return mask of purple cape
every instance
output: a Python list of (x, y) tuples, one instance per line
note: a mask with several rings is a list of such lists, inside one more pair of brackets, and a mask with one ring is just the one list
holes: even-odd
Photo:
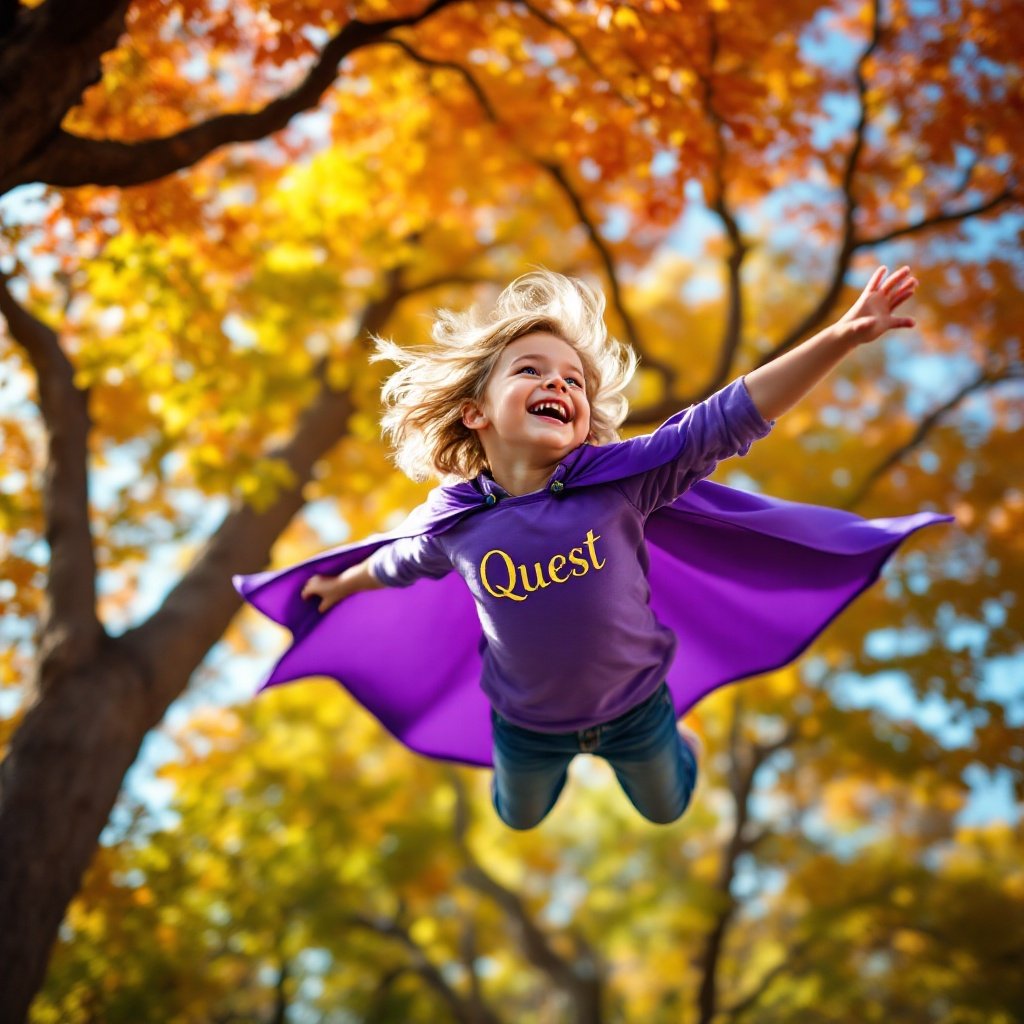
[[(876, 580), (886, 560), (909, 535), (924, 526), (955, 518), (928, 512), (871, 521), (846, 511), (753, 494), (701, 479), (675, 501), (649, 516), (644, 530), (650, 553), (651, 606), (658, 619), (678, 635), (678, 650), (667, 678), (679, 717), (709, 693), (723, 685), (781, 667), (796, 658), (852, 600)], [(484, 512), (484, 498), (472, 481), (435, 489), (398, 529), (335, 548), (285, 569), (232, 577), (237, 592), (263, 614), (292, 631), (292, 642), (256, 692), (307, 676), (334, 677), (402, 743), (426, 756), (480, 766), (492, 766), (489, 704), (479, 685), (482, 633), (471, 594), (457, 572), (439, 579), (422, 579), (407, 587), (361, 592), (320, 614), (317, 601), (300, 597), (305, 582), (314, 574), (337, 574), (395, 538), (448, 530), (467, 515)], [(569, 457), (564, 497), (577, 487), (606, 483), (666, 463), (672, 451), (651, 445), (643, 466), (621, 446), (583, 446)]]

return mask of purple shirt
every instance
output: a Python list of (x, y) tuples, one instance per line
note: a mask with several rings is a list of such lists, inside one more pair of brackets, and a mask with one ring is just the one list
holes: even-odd
[(657, 621), (651, 609), (644, 524), (648, 516), (712, 472), (720, 459), (747, 452), (753, 441), (766, 435), (774, 424), (763, 420), (741, 378), (649, 434), (613, 444), (632, 455), (671, 430), (675, 458), (652, 469), (603, 484), (573, 487), (574, 451), (558, 466), (543, 490), (512, 497), (485, 473), (473, 482), (489, 502), (447, 531), (399, 539), (378, 549), (370, 559), (371, 572), (386, 586), (406, 587), (421, 577), (440, 578), (454, 569), (464, 578), (474, 598), (484, 637), (481, 688), (499, 714), (517, 725), (543, 732), (574, 732), (617, 717), (650, 695), (666, 676), (677, 646), (674, 633)]

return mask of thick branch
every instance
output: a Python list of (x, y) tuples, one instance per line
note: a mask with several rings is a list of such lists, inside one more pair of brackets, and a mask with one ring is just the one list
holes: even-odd
[(107, 19), (114, 15), (123, 15), (123, 4), (118, 0), (92, 0), (88, 3), (83, 3), (79, 0), (46, 0), (44, 10), (51, 32), (54, 37), (63, 41), (75, 41), (97, 28)]
[(224, 144), (262, 139), (285, 127), (296, 114), (314, 108), (336, 79), (338, 65), (356, 50), (380, 41), (386, 33), (396, 28), (414, 26), (441, 9), (463, 0), (434, 0), (419, 14), (373, 22), (350, 21), (325, 47), (315, 65), (297, 88), (256, 112), (221, 115), (171, 136), (134, 143), (85, 139), (60, 130), (30, 160), (10, 165), (0, 177), (0, 195), (19, 184), (36, 181), (67, 187), (89, 184), (123, 186), (153, 181), (190, 166)]
[[(292, 437), (267, 455), (284, 461), (296, 476), (295, 486), (282, 492), (272, 506), (261, 512), (237, 502), (158, 609), (147, 621), (125, 632), (119, 639), (134, 650), (137, 657), (150, 662), (155, 681), (153, 720), (158, 721), (169, 704), (179, 695), (184, 682), (219, 638), (238, 609), (240, 600), (231, 583), (232, 574), (256, 571), (269, 561), (271, 546), (305, 502), (302, 489), (311, 478), (315, 463), (343, 437), (353, 407), (350, 393), (331, 390), (323, 361), (315, 372), (322, 385), (320, 393), (301, 414)], [(384, 294), (365, 309), (356, 337), (380, 331), (399, 300), (405, 295), (401, 267), (391, 271)]]
[[(67, 112), (81, 102), (84, 91), (102, 77), (101, 56), (114, 47), (124, 31), (124, 19), (130, 0), (98, 0), (94, 4), (52, 0), (34, 9), (20, 8), (0, 48), (0, 140), (0, 194), (33, 178), (24, 176), (22, 168), (33, 162), (55, 136)], [(7, 18), (13, 8), (7, 4)]]
[(35, 373), (40, 407), (47, 436), (47, 460), (43, 478), (43, 505), (46, 540), (50, 555), (47, 583), (47, 612), (40, 642), (39, 683), (44, 690), (53, 676), (89, 663), (97, 655), (103, 632), (96, 613), (96, 565), (89, 520), (88, 493), (88, 394), (74, 386), (74, 369), (60, 345), (56, 332), (19, 305), (7, 288), (7, 276), (0, 273), (0, 312), (6, 319), (11, 338), (25, 351)]
[(10, 33), (14, 27), (21, 9), (20, 0), (0, 0), (0, 39)]

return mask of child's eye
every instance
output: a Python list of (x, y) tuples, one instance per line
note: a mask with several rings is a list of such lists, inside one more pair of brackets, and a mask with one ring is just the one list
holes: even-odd
[[(529, 373), (533, 375), (540, 376), (539, 371), (533, 365), (524, 365), (516, 370), (516, 374)], [(583, 381), (571, 375), (562, 378), (571, 386), (583, 389), (585, 387)]]

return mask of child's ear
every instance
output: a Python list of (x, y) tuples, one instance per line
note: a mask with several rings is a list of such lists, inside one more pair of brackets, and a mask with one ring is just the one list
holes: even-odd
[(463, 405), (462, 412), (462, 423), (469, 429), (474, 430), (478, 430), (486, 426), (488, 422), (487, 416), (479, 406), (473, 402), (467, 402)]

